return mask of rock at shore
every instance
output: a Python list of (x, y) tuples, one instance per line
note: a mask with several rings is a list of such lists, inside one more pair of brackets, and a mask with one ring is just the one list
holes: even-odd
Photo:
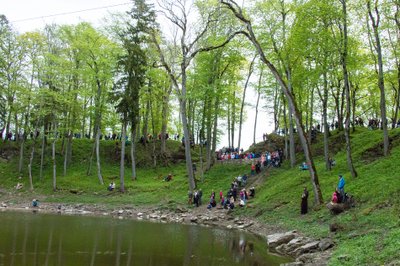
[(267, 241), (269, 248), (274, 249), (280, 245), (285, 244), (292, 240), (293, 239), (298, 236), (296, 232), (297, 231), (289, 231), (291, 232), (280, 233), (269, 235), (267, 237)]

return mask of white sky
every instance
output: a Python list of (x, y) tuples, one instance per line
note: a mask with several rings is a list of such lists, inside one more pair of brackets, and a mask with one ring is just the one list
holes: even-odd
[[(128, 11), (131, 4), (131, 0), (35, 0), (0, 0), (0, 13), (6, 16), (16, 30), (20, 33), (41, 29), (47, 24), (75, 24), (84, 21), (90, 22), (95, 26), (99, 26), (103, 18), (107, 16), (111, 13)], [(261, 99), (260, 102), (256, 138), (256, 142), (262, 141), (262, 134), (266, 132), (270, 133), (273, 128), (272, 115), (268, 115), (265, 110), (260, 107), (266, 104)], [(253, 138), (254, 116), (254, 108), (247, 106), (247, 121), (244, 122), (242, 129), (242, 136), (241, 145), (245, 150), (252, 144)], [(256, 93), (250, 87), (246, 98), (246, 102), (254, 106), (256, 102)], [(218, 147), (228, 146), (228, 140), (226, 135), (222, 140)], [(237, 146), (238, 129), (235, 133), (236, 140), (234, 146)]]
[[(0, 10), (0, 14), (4, 14), (18, 32), (32, 31), (39, 28), (43, 28), (46, 24), (50, 24), (54, 23), (59, 24), (74, 24), (83, 21), (87, 21), (93, 23), (94, 26), (101, 24), (101, 19), (106, 16), (110, 12), (121, 12), (129, 10), (129, 0), (44, 0), (0, 0), (1, 9)], [(57, 15), (59, 14), (66, 14), (64, 15)], [(29, 19), (31, 18), (38, 18), (36, 19)]]

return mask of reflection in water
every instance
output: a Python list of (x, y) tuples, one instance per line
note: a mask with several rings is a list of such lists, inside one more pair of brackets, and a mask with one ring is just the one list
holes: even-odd
[(105, 218), (70, 216), (57, 216), (41, 214), (1, 212), (0, 217), (1, 224), (0, 231), (0, 265), (158, 265), (278, 265), (289, 260), (268, 254), (265, 241), (256, 237), (243, 232), (213, 228), (175, 224), (166, 224), (142, 222)]

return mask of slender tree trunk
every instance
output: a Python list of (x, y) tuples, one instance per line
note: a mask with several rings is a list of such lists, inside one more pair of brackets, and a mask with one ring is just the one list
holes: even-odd
[(57, 181), (56, 176), (56, 164), (55, 149), (55, 145), (57, 138), (55, 134), (54, 139), (52, 143), (52, 152), (53, 168), (53, 191), (56, 191), (57, 188), (56, 187), (57, 182), (55, 181)]
[(258, 84), (257, 93), (257, 99), (255, 109), (255, 119), (254, 123), (253, 138), (253, 145), (257, 144), (256, 143), (256, 134), (257, 124), (258, 114), (259, 110), (258, 110), (261, 93), (261, 85), (262, 79), (263, 69), (261, 69), (260, 72)]
[(29, 180), (30, 188), (31, 192), (33, 189), (33, 184), (32, 169), (32, 165), (34, 156), (35, 148), (35, 144), (33, 144), (31, 153), (28, 167)]
[(234, 140), (235, 132), (236, 112), (236, 91), (234, 91), (233, 94), (233, 98), (231, 114), (232, 115), (231, 120), (231, 126), (232, 124), (231, 131), (231, 140), (232, 148), (236, 148), (234, 147), (235, 143)]
[(46, 146), (46, 127), (43, 127), (42, 138), (41, 156), (40, 170), (39, 179), (42, 180), (43, 178), (43, 170), (44, 158)]
[(353, 164), (351, 148), (350, 131), (350, 114), (351, 110), (350, 103), (350, 92), (348, 76), (347, 65), (347, 25), (347, 13), (346, 0), (341, 0), (342, 4), (343, 20), (343, 49), (341, 55), (342, 67), (344, 80), (344, 84), (346, 100), (346, 110), (345, 131), (346, 147), (347, 159), (348, 167), (353, 178), (357, 177), (357, 173), (355, 169)]
[[(210, 170), (212, 165), (214, 165), (215, 159), (215, 154), (217, 143), (217, 137), (218, 119), (219, 107), (220, 101), (220, 97), (218, 93), (215, 103), (214, 112), (213, 128), (212, 133), (212, 142), (211, 153), (210, 155), (211, 159), (207, 162), (207, 171)], [(210, 145), (210, 143), (207, 143), (207, 145)]]
[(132, 123), (131, 130), (131, 148), (130, 153), (131, 151), (131, 165), (132, 173), (131, 178), (132, 180), (136, 180), (137, 179), (136, 168), (136, 139), (135, 141), (136, 135), (136, 127), (134, 124), (136, 123)]
[(104, 184), (102, 175), (101, 171), (100, 154), (100, 136), (101, 132), (99, 126), (97, 125), (96, 133), (95, 144), (96, 157), (97, 169), (97, 174), (100, 184), (102, 185)]
[(323, 118), (324, 138), (324, 156), (326, 168), (329, 172), (331, 169), (331, 164), (329, 161), (329, 128), (327, 111), (328, 91), (328, 83), (326, 71), (324, 71), (323, 76), (323, 90), (322, 105), (323, 111), (322, 109), (323, 114)]
[(310, 98), (309, 113), (309, 130), (310, 142), (311, 144), (312, 130), (313, 126), (313, 122), (314, 102), (314, 92), (315, 88), (313, 87), (312, 86)]
[(126, 133), (126, 114), (124, 114), (124, 119), (122, 123), (122, 130), (121, 145), (120, 172), (120, 192), (124, 193), (125, 191), (125, 184), (124, 180), (125, 174), (125, 157)]
[(285, 132), (284, 134), (285, 150), (284, 149), (285, 158), (288, 159), (289, 157), (289, 147), (288, 130), (288, 123), (286, 106), (286, 102), (284, 100), (283, 102), (283, 112), (284, 128)]
[(94, 154), (95, 154), (96, 146), (96, 142), (94, 142), (93, 145), (92, 150), (89, 161), (89, 165), (87, 171), (87, 176), (90, 176), (91, 174), (92, 167)]
[(189, 131), (187, 118), (186, 111), (186, 77), (187, 79), (186, 72), (186, 62), (183, 62), (182, 65), (181, 69), (182, 73), (181, 80), (181, 96), (179, 100), (180, 106), (180, 110), (182, 121), (183, 130), (185, 141), (185, 148), (186, 166), (188, 175), (189, 187), (190, 191), (194, 190), (196, 186), (193, 173), (192, 162), (190, 140), (190, 133)]
[[(68, 145), (65, 145), (64, 156), (63, 172), (63, 176), (66, 176), (67, 170), (68, 153), (68, 147), (69, 149)], [(70, 134), (69, 130), (68, 133), (69, 134)]]
[(227, 112), (227, 127), (228, 133), (227, 131), (228, 135), (228, 146), (231, 147), (232, 147), (231, 142), (230, 134), (231, 128), (231, 110), (230, 106), (231, 106), (229, 102), (227, 108), (228, 109)]
[[(378, 86), (380, 90), (380, 100), (381, 120), (383, 132), (384, 156), (388, 156), (389, 152), (389, 141), (387, 125), (386, 103), (385, 96), (384, 76), (383, 65), (382, 53), (381, 44), (379, 33), (380, 14), (379, 13), (376, 0), (375, 3), (375, 9), (374, 7), (376, 18), (372, 15), (371, 6), (370, 0), (368, 0), (367, 3), (368, 11), (374, 33), (375, 42), (374, 46), (377, 54), (378, 62)], [(344, 1), (346, 0), (341, 0)]]
[(166, 138), (168, 119), (169, 99), (169, 97), (172, 91), (172, 86), (171, 84), (168, 90), (167, 90), (165, 95), (163, 96), (162, 111), (162, 119), (161, 138), (161, 154), (165, 154), (166, 152)]
[(256, 56), (258, 54), (255, 54), (250, 64), (248, 73), (246, 81), (244, 86), (242, 98), (240, 113), (239, 123), (239, 127), (238, 146), (239, 150), (241, 147), (241, 136), (242, 130), (243, 116), (245, 101), (246, 93), (249, 82), (250, 79), (253, 72), (254, 60), (255, 62)]
[[(22, 173), (23, 163), (24, 151), (25, 137), (19, 142), (21, 142), (20, 145), (20, 154), (18, 170), (19, 175), (23, 174)], [(23, 133), (26, 134), (26, 133), (27, 132)]]
[[(146, 108), (145, 113), (143, 117), (144, 121), (143, 122), (143, 127), (142, 132), (144, 139), (144, 146), (147, 146), (148, 134), (148, 123), (150, 112), (150, 100), (147, 100), (146, 103)], [(153, 138), (157, 138), (156, 134), (155, 136), (154, 134)], [(152, 133), (155, 134), (155, 132)]]

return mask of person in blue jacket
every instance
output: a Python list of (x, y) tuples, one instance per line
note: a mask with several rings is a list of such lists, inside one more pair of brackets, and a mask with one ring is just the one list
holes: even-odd
[(339, 190), (341, 199), (340, 202), (344, 202), (345, 198), (344, 185), (345, 187), (345, 180), (343, 176), (341, 175), (339, 175), (338, 190)]

